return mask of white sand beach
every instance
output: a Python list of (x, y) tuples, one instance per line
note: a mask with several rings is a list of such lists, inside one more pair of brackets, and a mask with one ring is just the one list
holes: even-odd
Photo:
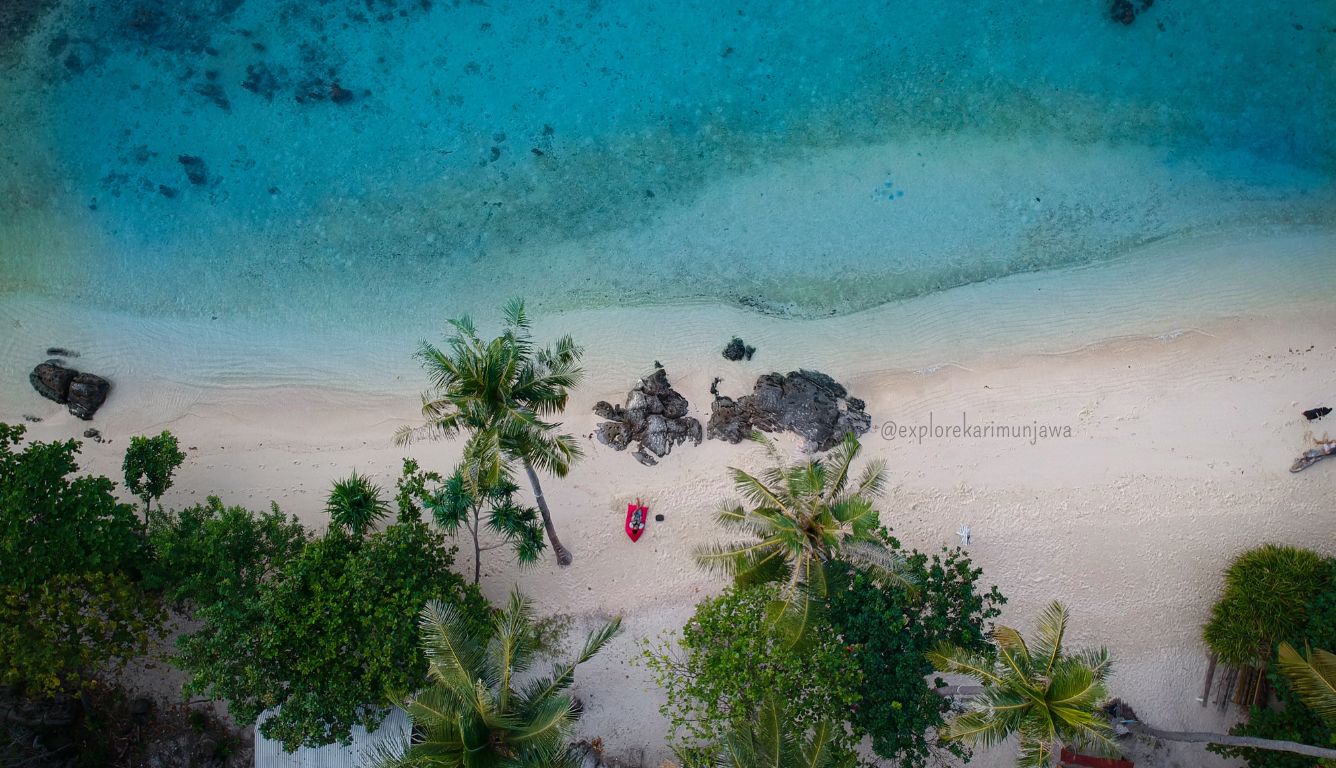
[[(1330, 235), (1302, 233), (1169, 245), (1154, 259), (1008, 278), (836, 318), (799, 322), (704, 305), (573, 312), (539, 317), (538, 337), (571, 331), (587, 347), (588, 381), (576, 391), (563, 421), (588, 453), (567, 478), (544, 483), (560, 534), (576, 561), (562, 570), (550, 559), (519, 573), (498, 551), (484, 565), (483, 588), (495, 601), (517, 583), (548, 614), (625, 617), (627, 632), (578, 675), (577, 688), (586, 705), (581, 734), (602, 737), (610, 756), (654, 764), (666, 756), (660, 695), (635, 661), (641, 641), (681, 627), (697, 601), (725, 586), (696, 568), (689, 552), (718, 535), (711, 516), (730, 493), (726, 466), (755, 466), (764, 458), (757, 447), (712, 441), (681, 446), (652, 469), (591, 440), (596, 400), (617, 401), (659, 359), (701, 420), (708, 418), (710, 380), (719, 375), (722, 392), (741, 395), (760, 372), (815, 368), (831, 374), (866, 402), (875, 427), (863, 440), (868, 455), (887, 459), (893, 484), (880, 508), (905, 545), (927, 551), (956, 543), (959, 525), (973, 528), (970, 555), (1009, 599), (1001, 621), (1025, 627), (1048, 600), (1059, 599), (1071, 607), (1073, 645), (1107, 643), (1116, 661), (1112, 689), (1160, 728), (1225, 729), (1234, 715), (1198, 703), (1207, 655), (1198, 633), (1232, 554), (1264, 542), (1284, 542), (1335, 554), (1336, 461), (1291, 475), (1290, 461), (1336, 422), (1304, 423), (1300, 410), (1336, 401), (1336, 303), (1315, 294), (1335, 262)], [(356, 333), (264, 335), (245, 325), (100, 314), (36, 297), (12, 295), (0, 298), (0, 323), (13, 330), (0, 350), (7, 385), (0, 394), (0, 420), (36, 416), (28, 435), (39, 440), (77, 437), (86, 426), (19, 383), (48, 343), (80, 350), (79, 365), (110, 375), (117, 389), (94, 423), (111, 442), (83, 444), (84, 469), (116, 477), (128, 436), (171, 429), (190, 450), (166, 504), (187, 505), (210, 493), (257, 509), (275, 502), (316, 527), (328, 484), (356, 468), (390, 488), (405, 454), (448, 470), (459, 444), (393, 445), (395, 429), (415, 422), (422, 380), (410, 359), (413, 337), (438, 335), (421, 324), (393, 339), (358, 338)], [(899, 428), (960, 422), (1070, 429), (1070, 438), (891, 437)], [(636, 544), (622, 533), (624, 504), (638, 496), (664, 517)], [(1195, 252), (1239, 248), (1239, 270), (1192, 274), (1180, 269)], [(733, 332), (760, 348), (754, 361), (730, 364), (718, 351)], [(1199, 748), (1187, 747), (1152, 758), (1160, 764), (1206, 765), (1216, 760)], [(979, 757), (979, 764), (1009, 764), (1010, 753)], [(1296, 287), (1292, 304), (1278, 298), (1289, 284)], [(1319, 269), (1306, 294), (1301, 279)]]

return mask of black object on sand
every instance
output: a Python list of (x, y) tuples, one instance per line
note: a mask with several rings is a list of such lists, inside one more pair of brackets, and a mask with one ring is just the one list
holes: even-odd
[(1308, 421), (1312, 421), (1323, 418), (1332, 412), (1332, 408), (1328, 407), (1319, 407), (1303, 411), (1302, 414)]

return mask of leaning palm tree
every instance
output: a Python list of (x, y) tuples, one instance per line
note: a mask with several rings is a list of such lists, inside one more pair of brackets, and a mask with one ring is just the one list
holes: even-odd
[(737, 468), (729, 468), (736, 487), (752, 508), (736, 505), (725, 507), (718, 515), (719, 524), (745, 538), (697, 549), (696, 558), (703, 567), (731, 576), (740, 588), (773, 582), (781, 582), (780, 598), (771, 610), (772, 621), (783, 625), (793, 641), (801, 637), (826, 593), (826, 566), (839, 558), (910, 587), (905, 559), (887, 548), (879, 536), (880, 522), (874, 502), (885, 486), (885, 462), (871, 461), (856, 479), (851, 479), (852, 465), (862, 446), (852, 433), (826, 458), (813, 457), (799, 464), (787, 464), (772, 441), (758, 432), (751, 437), (766, 448), (773, 465), (756, 476)]
[(426, 421), (422, 427), (401, 429), (395, 439), (402, 444), (420, 436), (447, 437), (468, 433), (463, 465), (474, 488), (494, 487), (509, 477), (512, 462), (521, 463), (530, 481), (547, 535), (560, 565), (568, 565), (572, 558), (557, 537), (537, 473), (539, 469), (563, 478), (582, 453), (572, 436), (558, 432), (559, 426), (542, 418), (562, 412), (567, 402), (569, 389), (578, 384), (584, 374), (578, 364), (582, 351), (569, 336), (563, 336), (550, 348), (539, 348), (533, 343), (523, 301), (516, 299), (506, 304), (504, 329), (498, 337), (485, 342), (468, 316), (450, 321), (453, 331), (442, 348), (424, 342), (416, 355), (430, 375), (433, 390), (424, 395), (422, 411)]
[(999, 625), (992, 634), (995, 655), (983, 655), (944, 643), (927, 656), (939, 672), (969, 676), (980, 681), (984, 687), (966, 704), (967, 711), (948, 722), (939, 734), (943, 739), (964, 741), (971, 746), (989, 747), (1016, 735), (1018, 739), (1018, 768), (1038, 768), (1049, 765), (1064, 743), (1110, 746), (1111, 729), (1100, 708), (1108, 697), (1105, 681), (1111, 667), (1107, 650), (1068, 652), (1062, 647), (1068, 615), (1064, 606), (1054, 601), (1041, 615), (1029, 644), (1015, 629)]
[(1336, 727), (1336, 654), (1323, 650), (1310, 650), (1306, 658), (1288, 643), (1280, 643), (1278, 655), (1278, 667), (1289, 681), (1294, 691), (1313, 712)]
[(530, 669), (538, 648), (530, 603), (515, 590), (506, 609), (495, 616), (489, 637), (482, 637), (465, 623), (453, 606), (432, 601), (423, 610), (420, 623), (429, 669), (430, 687), (406, 699), (405, 708), (415, 728), (411, 743), (385, 742), (375, 755), (378, 768), (445, 766), (453, 768), (542, 768), (579, 765), (567, 748), (578, 713), (577, 703), (566, 692), (572, 683), (576, 666), (592, 658), (620, 631), (620, 619), (615, 619), (589, 635), (574, 663), (554, 666), (550, 675), (519, 684), (514, 681)]
[(367, 476), (354, 472), (350, 477), (335, 483), (327, 500), (326, 509), (334, 525), (344, 527), (359, 539), (378, 521), (388, 516), (390, 506), (382, 499), (380, 487), (373, 484)]
[(716, 768), (854, 768), (858, 763), (856, 754), (849, 749), (840, 749), (833, 743), (838, 726), (830, 721), (821, 721), (808, 733), (795, 729), (786, 716), (781, 705), (767, 697), (754, 718), (739, 722), (718, 742), (705, 750)]

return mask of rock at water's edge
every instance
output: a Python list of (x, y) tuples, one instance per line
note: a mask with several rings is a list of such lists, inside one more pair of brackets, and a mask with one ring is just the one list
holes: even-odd
[(88, 373), (78, 373), (71, 382), (68, 391), (68, 409), (71, 414), (83, 420), (91, 420), (98, 409), (103, 405), (111, 387), (110, 382), (99, 376)]
[(59, 360), (51, 359), (37, 365), (29, 376), (30, 382), (36, 391), (44, 397), (60, 404), (67, 403), (70, 386), (78, 371), (65, 367)]

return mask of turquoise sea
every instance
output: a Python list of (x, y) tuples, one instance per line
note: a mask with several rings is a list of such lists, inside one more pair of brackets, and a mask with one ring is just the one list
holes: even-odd
[(1330, 0), (1130, 0), (932, 0), (781, 2), (414, 0), (8, 0), (0, 13), (0, 296), (33, 295), (142, 316), (222, 317), (282, 325), (379, 329), (493, 306), (509, 295), (523, 295), (544, 310), (699, 302), (801, 318), (841, 314), (1011, 274), (1117, 261), (1165, 240), (1329, 229), (1336, 220), (1336, 4)]

